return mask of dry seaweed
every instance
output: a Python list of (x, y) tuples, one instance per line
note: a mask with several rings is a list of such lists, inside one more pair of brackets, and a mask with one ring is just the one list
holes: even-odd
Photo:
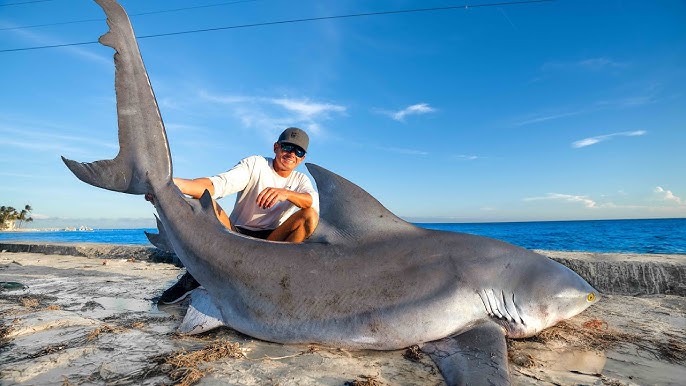
[(360, 375), (357, 377), (362, 378), (356, 380), (345, 382), (344, 386), (381, 386), (385, 385), (374, 376)]
[(20, 297), (20, 302), (24, 307), (29, 308), (37, 308), (40, 304), (38, 299), (37, 298), (29, 297)]
[(661, 357), (672, 361), (681, 363), (686, 362), (686, 343), (679, 341), (675, 339), (669, 339), (669, 342), (656, 342), (657, 349)]
[[(610, 328), (607, 322), (596, 319), (585, 322), (580, 326), (567, 321), (563, 321), (541, 332), (535, 336), (523, 340), (547, 344), (553, 342), (563, 342), (571, 347), (587, 350), (604, 351), (625, 343), (631, 343), (661, 359), (678, 363), (686, 362), (686, 344), (674, 339), (664, 342), (649, 338), (650, 337), (627, 333)], [(528, 362), (521, 358), (515, 347), (516, 342), (510, 342), (509, 356), (515, 364), (523, 363), (523, 367), (527, 367)]]
[(93, 330), (90, 334), (87, 335), (86, 340), (87, 341), (89, 342), (97, 338), (102, 333), (119, 333), (125, 331), (125, 329), (120, 327), (114, 327), (107, 325), (102, 325)]
[(415, 345), (408, 347), (403, 354), (404, 358), (414, 362), (419, 362), (423, 358), (423, 354), (422, 354), (418, 345)]
[(206, 374), (200, 367), (204, 363), (218, 360), (224, 358), (245, 358), (245, 349), (242, 349), (238, 342), (220, 341), (208, 345), (201, 349), (192, 351), (181, 350), (171, 353), (157, 356), (151, 359), (157, 366), (148, 373), (153, 374), (166, 374), (176, 385), (187, 386), (195, 384)]
[(520, 352), (516, 350), (512, 349), (513, 350), (508, 350), (508, 357), (511, 362), (521, 367), (529, 368), (534, 366), (535, 364), (534, 358), (529, 354)]
[[(17, 304), (29, 309), (33, 310), (39, 307), (43, 307), (47, 308), (51, 306), (53, 302), (57, 300), (55, 296), (37, 294), (29, 296), (23, 295), (14, 295), (0, 292), (0, 300), (4, 300), (10, 303)], [(17, 310), (5, 310), (2, 314), (3, 316), (21, 313)]]

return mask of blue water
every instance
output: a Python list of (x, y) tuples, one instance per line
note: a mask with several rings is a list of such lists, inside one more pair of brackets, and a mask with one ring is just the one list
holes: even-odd
[(416, 224), (426, 228), (466, 233), (496, 238), (529, 249), (557, 250), (562, 251), (607, 252), (641, 253), (652, 254), (686, 254), (686, 219), (652, 219), (650, 220), (604, 220), (496, 223), (446, 224)]
[(97, 243), (124, 244), (151, 245), (143, 232), (158, 233), (157, 229), (140, 228), (138, 229), (99, 229), (84, 231), (49, 231), (23, 232), (0, 232), (0, 242), (7, 241), (28, 241), (57, 242), (62, 243), (67, 242), (82, 243), (80, 242)]
[[(421, 223), (417, 225), (425, 228), (467, 233), (495, 238), (520, 246), (531, 249), (570, 251), (645, 253), (686, 254), (686, 219), (656, 219), (654, 220), (608, 220), (574, 221), (490, 223)], [(0, 232), (0, 242), (7, 241), (76, 242), (83, 242), (150, 245), (143, 231), (156, 233), (157, 229), (101, 229), (90, 231)]]

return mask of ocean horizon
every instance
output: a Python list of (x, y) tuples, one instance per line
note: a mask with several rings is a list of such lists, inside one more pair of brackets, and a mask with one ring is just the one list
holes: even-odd
[[(467, 223), (412, 223), (418, 226), (428, 229), (465, 233), (494, 238), (529, 249), (587, 252), (659, 254), (686, 254), (686, 218), (670, 219), (598, 220), (548, 221), (516, 222)], [(127, 229), (41, 230), (0, 232), (0, 242), (22, 241), (27, 242), (82, 243), (97, 243), (151, 245), (143, 232), (158, 233), (156, 228), (128, 228)]]

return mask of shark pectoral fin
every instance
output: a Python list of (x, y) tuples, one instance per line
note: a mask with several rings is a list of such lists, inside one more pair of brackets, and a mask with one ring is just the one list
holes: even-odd
[(211, 298), (208, 292), (202, 287), (194, 290), (191, 294), (191, 302), (184, 318), (177, 330), (178, 332), (191, 335), (202, 333), (225, 325), (222, 319), (221, 313)]
[(486, 323), (458, 335), (426, 343), (421, 350), (428, 354), (439, 368), (448, 385), (510, 385), (509, 379), (507, 351), (505, 336), (501, 327), (494, 323)]

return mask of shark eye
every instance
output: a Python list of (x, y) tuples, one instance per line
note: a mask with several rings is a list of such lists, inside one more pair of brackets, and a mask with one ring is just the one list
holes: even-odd
[(589, 302), (593, 302), (596, 298), (596, 297), (595, 293), (590, 293), (587, 295), (587, 299)]

